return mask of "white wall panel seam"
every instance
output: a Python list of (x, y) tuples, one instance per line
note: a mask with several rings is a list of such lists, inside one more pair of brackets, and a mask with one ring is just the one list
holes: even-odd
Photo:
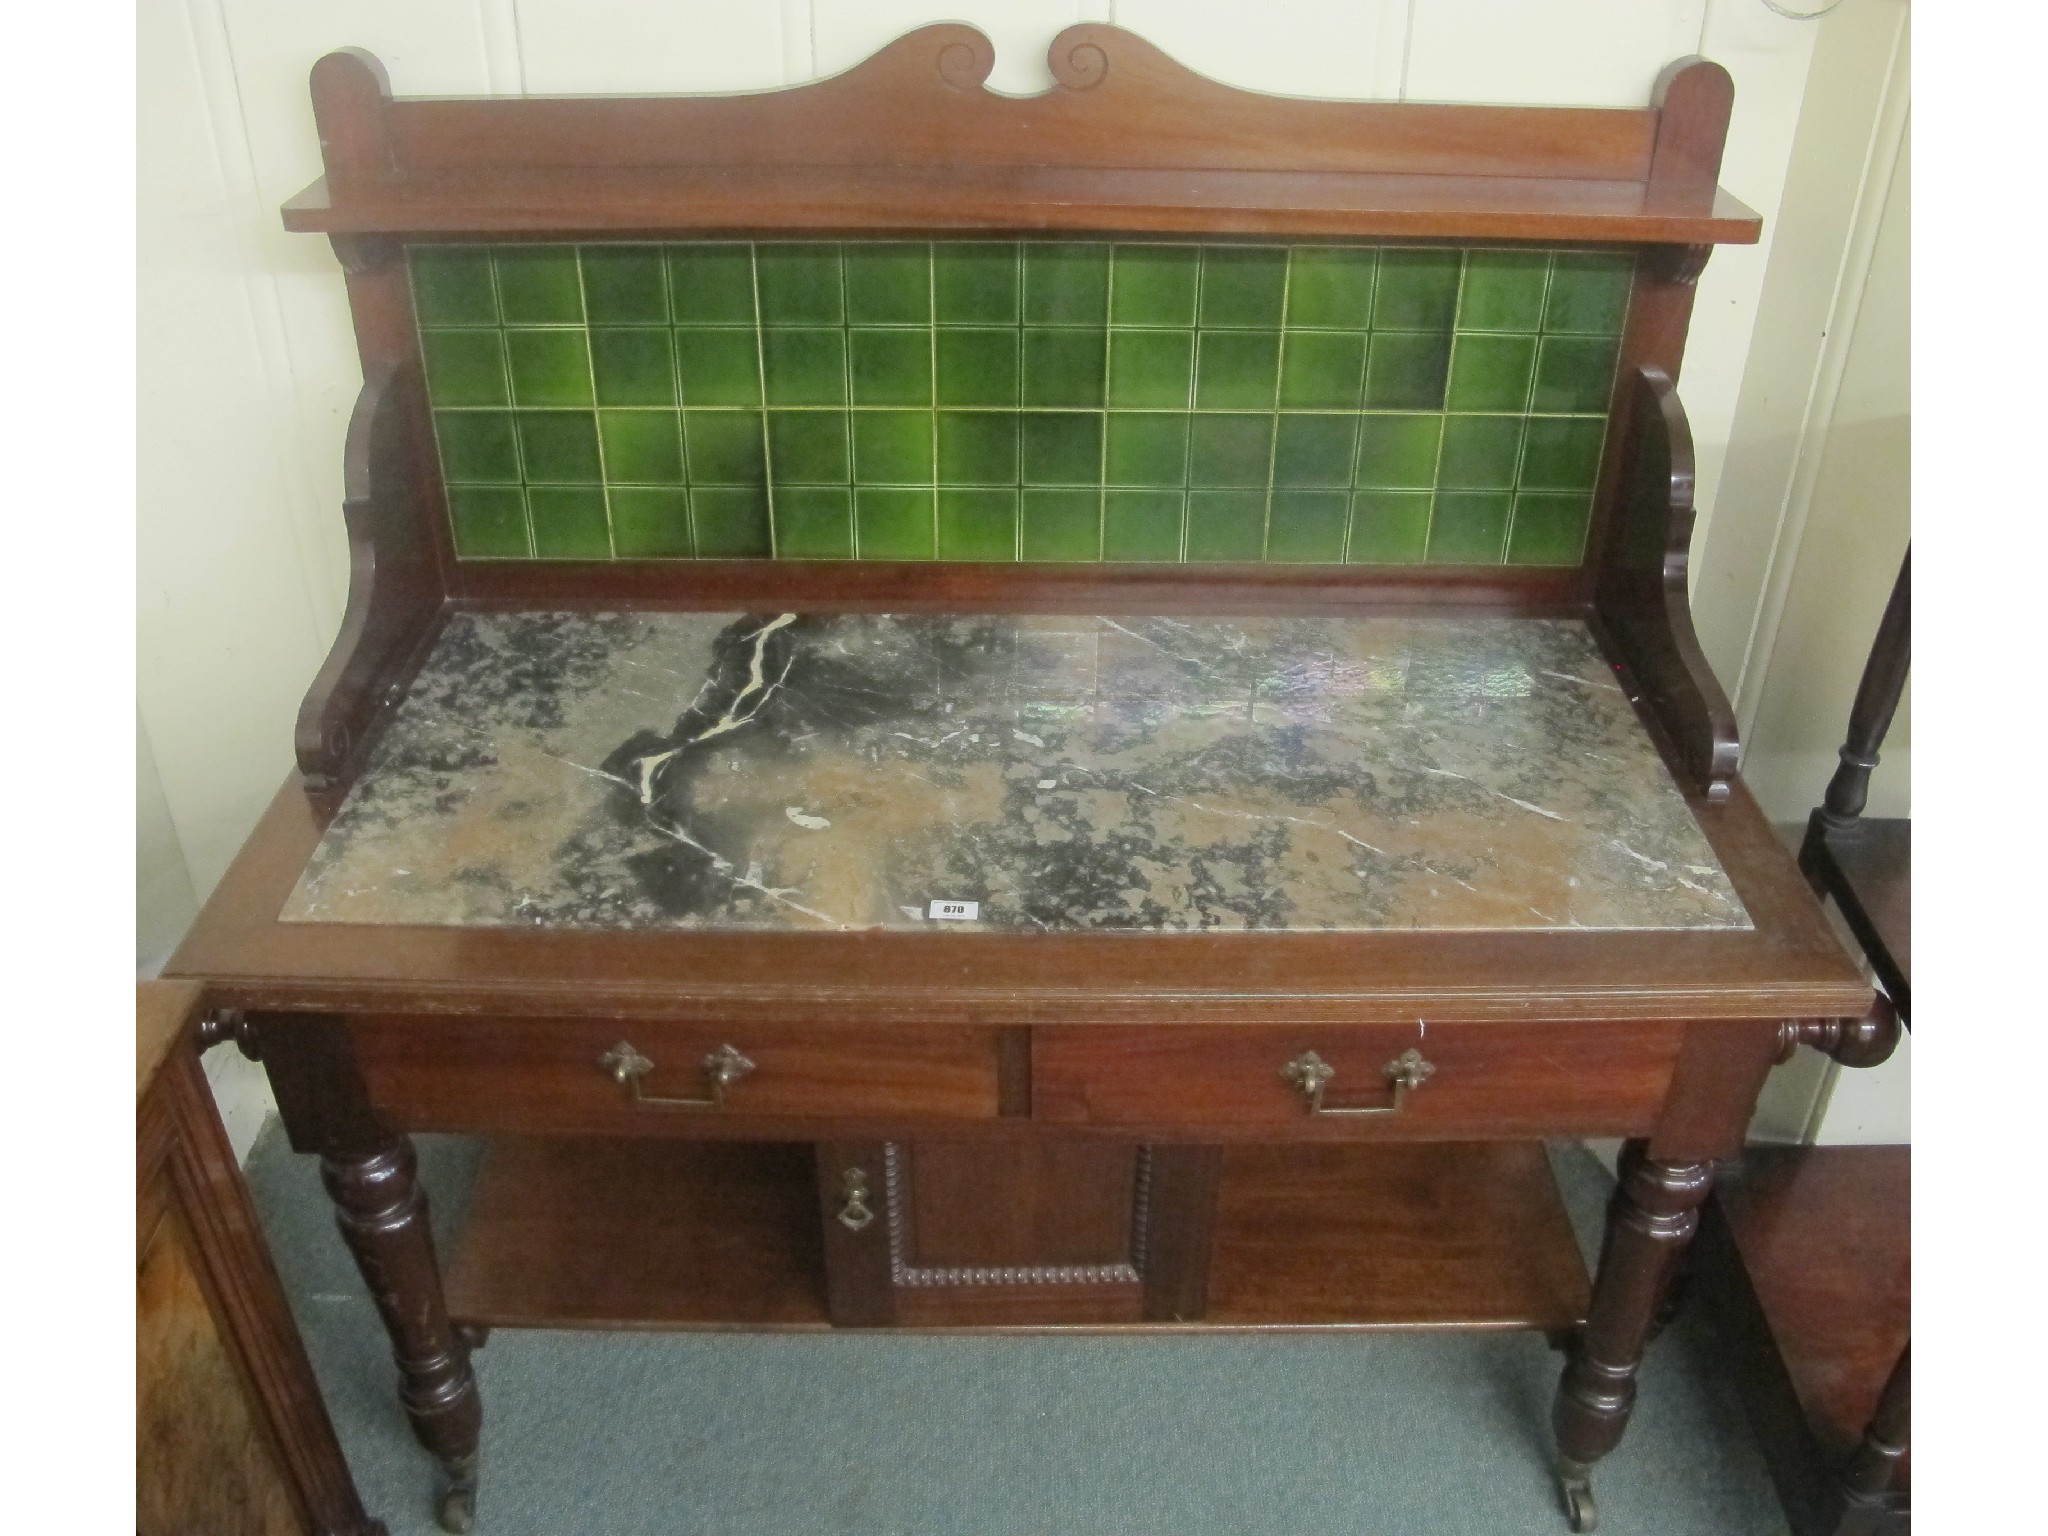
[[(315, 655), (324, 653), (341, 619), (333, 583), (322, 579), (323, 564), (312, 531), (320, 500), (305, 433), (297, 429), (302, 397), (276, 277), (263, 262), (253, 262), (239, 283), (266, 395), (274, 412), (292, 420), (291, 447), (280, 446), (276, 431), (263, 430), (261, 451), (271, 458), (279, 486), (294, 502), (286, 514), (305, 606), (304, 614)], [(218, 0), (206, 0), (212, 26), (203, 32), (195, 26), (209, 127), (230, 199), (258, 217), (259, 179), (227, 15)], [(220, 51), (216, 60), (207, 60), (208, 40)]]
[(494, 94), (524, 94), (526, 73), (518, 0), (477, 0), (478, 26), (489, 87)]
[(1858, 186), (1850, 229), (1831, 299), (1822, 350), (1797, 433), (1794, 462), (1755, 613), (1732, 692), (1739, 733), (1747, 739), (1756, 719), (1818, 482), (1828, 434), (1845, 375), (1857, 317), (1871, 270), (1880, 226), (1903, 149), (1909, 106), (1908, 83), (1904, 78), (1906, 29), (1903, 16), (1894, 34), (1884, 89)]

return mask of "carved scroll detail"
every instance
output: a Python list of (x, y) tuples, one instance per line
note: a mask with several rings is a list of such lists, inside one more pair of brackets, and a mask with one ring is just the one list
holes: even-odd
[(1733, 712), (1700, 647), (1690, 613), (1686, 578), (1694, 520), (1694, 457), (1689, 425), (1670, 378), (1660, 368), (1640, 367), (1624, 410), (1629, 438), (1626, 469), (1596, 587), (1596, 610), (1651, 714), (1675, 752), (1682, 779), (1712, 800), (1726, 799), (1739, 762), (1739, 742)]
[(398, 671), (423, 640), (442, 601), (425, 518), (437, 514), (421, 505), (414, 476), (408, 391), (418, 386), (393, 363), (373, 370), (358, 399), (344, 447), (344, 514), (350, 546), (350, 595), (334, 645), (301, 705), (296, 732), (297, 759), (309, 793), (336, 789), (351, 767)]

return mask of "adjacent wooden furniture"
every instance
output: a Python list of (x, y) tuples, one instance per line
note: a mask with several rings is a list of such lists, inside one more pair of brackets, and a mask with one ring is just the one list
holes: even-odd
[[(1911, 1149), (1907, 1146), (1751, 1148), (1708, 1208), (1701, 1273), (1738, 1346), (1739, 1382), (1793, 1529), (1801, 1536), (1899, 1536), (1910, 1528), (1910, 1331)], [(1840, 766), (1809, 822), (1799, 860), (1817, 892), (1834, 900), (1869, 960), (1899, 1025), (1910, 1022), (1911, 887), (1910, 820), (1863, 817), (1868, 781), (1907, 678), (1910, 646), (1910, 555), (1903, 561), (1854, 701)]]
[[(834, 81), (735, 98), (400, 100), (365, 54), (323, 58), (312, 79), (327, 176), (286, 208), (289, 227), (330, 234), (346, 277), (367, 379), (345, 459), (355, 579), (341, 636), (300, 715), (299, 772), (281, 791), (173, 963), (245, 1016), (296, 1149), (320, 1156), (343, 1230), (392, 1334), (407, 1414), (444, 1471), (443, 1524), (473, 1519), (481, 1410), (468, 1353), (488, 1326), (1079, 1328), (1519, 1326), (1573, 1334), (1554, 1419), (1573, 1528), (1593, 1527), (1590, 1467), (1620, 1441), (1661, 1290), (1782, 1043), (1854, 1046), (1870, 995), (1738, 777), (1732, 712), (1701, 656), (1685, 605), (1693, 456), (1675, 386), (1697, 277), (1714, 241), (1756, 239), (1758, 219), (1715, 187), (1733, 88), (1718, 65), (1679, 60), (1641, 112), (1321, 103), (1261, 97), (1198, 79), (1128, 33), (1084, 24), (1053, 43), (1054, 90), (1021, 101), (985, 91), (991, 45), (970, 27), (926, 27)], [(1442, 244), (1515, 252), (1576, 245), (1629, 273), (1584, 538), (1534, 559), (1400, 565), (1252, 562), (463, 558), (450, 525), (406, 244), (824, 235), (939, 240), (968, 233)], [(936, 678), (1015, 635), (961, 648), (915, 616), (1106, 614), (1060, 635), (1139, 677), (1154, 615), (1244, 616), (1266, 646), (1291, 644), (1269, 621), (1314, 618), (1349, 656), (1387, 614), (1585, 651), (1583, 672), (1509, 659), (1427, 687), (1426, 650), (1392, 670), (1358, 660), (1344, 699), (1409, 687), (1434, 721), (1486, 721), (1495, 695), (1537, 700), (1555, 770), (1601, 804), (1600, 757), (1568, 739), (1604, 702), (1692, 865), (1601, 841), (1621, 919), (1578, 928), (1564, 918), (1578, 876), (1539, 851), (1567, 818), (1453, 763), (1384, 764), (1347, 804), (1526, 818), (1475, 847), (1557, 893), (1557, 906), (1434, 925), (1390, 911), (1325, 927), (1257, 915), (1261, 881), (1324, 880), (1346, 902), (1393, 870), (1418, 900), (1488, 899), (1465, 874), (1310, 814), (1273, 816), (1184, 793), (1186, 815), (1268, 822), (1253, 868), (1240, 932), (1164, 919), (926, 923), (918, 906), (843, 925), (656, 812), (675, 755), (736, 751), (720, 794), (744, 795), (799, 751), (748, 758), (747, 727), (801, 656), (939, 644)], [(423, 918), (403, 900), (447, 864), (515, 836), (545, 880), (577, 838), (531, 833), (537, 800), (509, 794), (439, 845), (427, 834), (503, 741), (489, 732), (423, 746), (437, 719), (536, 687), (538, 729), (584, 703), (530, 647), (579, 656), (589, 634), (690, 648), (698, 631), (588, 616), (746, 609), (716, 640), (701, 718), (684, 677), (671, 747), (622, 746), (613, 766), (536, 762), (536, 794), (597, 785), (591, 827), (659, 835), (629, 874), (687, 917), (524, 920), (517, 877), (458, 871), (436, 888), (457, 910)], [(1542, 1137), (1630, 1137), (1598, 1275), (1588, 1287), (1543, 1160)], [(458, 1129), (499, 1139), (444, 1287), (407, 1134)], [(405, 915), (346, 921), (299, 890), (324, 837), (374, 822), (426, 855), (336, 894)], [(1630, 920), (1629, 881), (1714, 908), (1712, 920)], [(396, 813), (365, 808), (399, 744), (427, 799)], [(1021, 825), (1061, 770), (989, 797), (989, 827)], [(838, 780), (873, 824), (885, 732)], [(1144, 783), (1096, 779), (1100, 815), (1146, 817)], [(979, 708), (972, 678), (900, 709)], [(1310, 733), (1318, 719), (1255, 682), (1248, 693)], [(465, 888), (505, 910), (482, 924), (459, 915)], [(1172, 685), (1221, 686), (1233, 651)], [(832, 818), (788, 804), (789, 824), (825, 838)], [(870, 634), (846, 615), (910, 615)], [(1045, 743), (1013, 712), (1000, 737)]]
[(385, 1527), (365, 1514), (342, 1456), (247, 1192), (197, 1059), (205, 1044), (196, 983), (143, 983), (138, 987), (137, 1532), (145, 1536), (382, 1536)]

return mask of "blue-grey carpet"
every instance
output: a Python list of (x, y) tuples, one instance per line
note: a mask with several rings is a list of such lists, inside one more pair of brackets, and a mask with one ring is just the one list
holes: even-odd
[[(1565, 1525), (1549, 1474), (1548, 1408), (1560, 1361), (1535, 1334), (1017, 1338), (583, 1333), (499, 1330), (475, 1362), (485, 1406), (478, 1536), (1169, 1536), (1355, 1532), (1365, 1536), (1563, 1536)], [(249, 1158), (248, 1175), (365, 1503), (398, 1536), (432, 1536), (430, 1463), (408, 1435), (381, 1327), (332, 1226), (313, 1160), (292, 1155), (273, 1126)], [(1692, 1307), (1653, 1348), (1627, 1440), (1594, 1474), (1603, 1536), (1785, 1536), (1762, 1460), (1715, 1365), (1713, 1338)], [(475, 1147), (455, 1138), (420, 1137), (421, 1164), (444, 1248), (475, 1170)], [(1591, 1155), (1573, 1146), (1553, 1155), (1583, 1242), (1593, 1241), (1609, 1181)]]

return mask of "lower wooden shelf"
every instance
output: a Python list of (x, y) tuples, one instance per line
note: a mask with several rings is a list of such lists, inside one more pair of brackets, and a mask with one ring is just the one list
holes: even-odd
[[(1434, 1327), (1564, 1329), (1583, 1320), (1590, 1284), (1543, 1150), (1535, 1143), (1234, 1147), (1226, 1151), (1216, 1210), (1208, 1315), (1197, 1323), (1000, 1323), (971, 1331), (1177, 1331)], [(813, 1153), (808, 1144), (509, 1139), (491, 1145), (447, 1274), (451, 1313), (470, 1325), (655, 1329), (828, 1330)], [(953, 1331), (910, 1324), (901, 1331)]]

